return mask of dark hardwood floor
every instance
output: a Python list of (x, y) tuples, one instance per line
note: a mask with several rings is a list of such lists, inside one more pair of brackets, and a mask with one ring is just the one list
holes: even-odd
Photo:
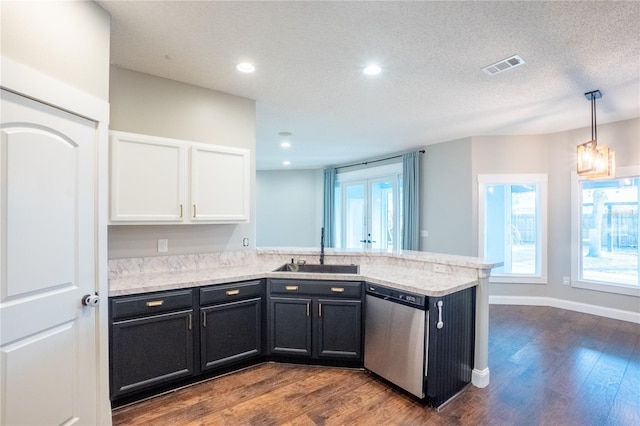
[(424, 406), (414, 399), (384, 384), (366, 372), (358, 370), (266, 363), (113, 411), (113, 425), (433, 425), (640, 425), (640, 325), (548, 307), (492, 305), (490, 309), (490, 358), (491, 384), (484, 390), (469, 386), (455, 399), (439, 411)]

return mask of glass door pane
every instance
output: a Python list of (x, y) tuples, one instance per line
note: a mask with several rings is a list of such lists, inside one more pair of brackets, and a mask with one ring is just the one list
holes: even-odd
[(364, 241), (366, 234), (366, 189), (367, 191), (366, 181), (358, 181), (356, 182), (349, 182), (344, 184), (343, 199), (343, 214), (342, 247), (349, 249), (353, 248), (362, 249), (367, 247)]
[(367, 237), (370, 242), (370, 247), (374, 249), (392, 249), (397, 245), (396, 232), (396, 218), (394, 214), (396, 203), (394, 197), (394, 179), (385, 179), (383, 180), (373, 180), (369, 181), (370, 197), (370, 206), (369, 213), (370, 233)]

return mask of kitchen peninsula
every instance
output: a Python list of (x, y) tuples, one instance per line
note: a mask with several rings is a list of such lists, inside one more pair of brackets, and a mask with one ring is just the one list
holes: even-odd
[[(367, 251), (349, 251), (328, 249), (325, 254), (325, 263), (332, 265), (359, 265), (359, 273), (311, 273), (274, 271), (285, 264), (318, 264), (320, 250), (295, 248), (261, 248), (245, 251), (119, 259), (109, 260), (109, 295), (112, 300), (124, 300), (123, 296), (142, 296), (156, 292), (200, 288), (200, 304), (205, 297), (204, 288), (213, 295), (219, 285), (220, 290), (230, 288), (229, 283), (241, 283), (257, 295), (260, 287), (264, 293), (265, 281), (274, 288), (278, 282), (285, 288), (284, 284), (293, 279), (303, 283), (340, 282), (341, 286), (337, 291), (346, 292), (340, 296), (344, 296), (351, 291), (351, 283), (365, 283), (426, 296), (425, 298), (441, 298), (472, 288), (475, 294), (475, 345), (471, 383), (478, 387), (485, 387), (489, 382), (488, 356), (488, 279), (491, 269), (497, 265), (477, 258), (423, 252), (405, 251), (398, 253)], [(260, 307), (254, 303), (248, 312), (260, 312)], [(196, 317), (206, 323), (206, 314)], [(237, 294), (235, 290), (227, 290), (226, 294)], [(190, 312), (188, 318), (190, 328), (192, 319)], [(204, 370), (205, 347), (202, 353)]]

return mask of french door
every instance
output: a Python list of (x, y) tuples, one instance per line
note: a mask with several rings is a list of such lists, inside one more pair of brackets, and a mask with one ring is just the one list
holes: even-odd
[(400, 248), (401, 224), (401, 219), (399, 192), (400, 180), (398, 175), (342, 182), (340, 188), (341, 201), (336, 204), (342, 208), (337, 213), (340, 223), (337, 227), (339, 234), (337, 239), (341, 248), (350, 249), (383, 249), (388, 250)]

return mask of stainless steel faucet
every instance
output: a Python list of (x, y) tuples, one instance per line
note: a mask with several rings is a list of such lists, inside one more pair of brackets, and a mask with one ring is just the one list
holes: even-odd
[(320, 260), (320, 264), (324, 264), (324, 259), (325, 255), (324, 250), (325, 246), (325, 229), (323, 226), (321, 229), (321, 243)]

